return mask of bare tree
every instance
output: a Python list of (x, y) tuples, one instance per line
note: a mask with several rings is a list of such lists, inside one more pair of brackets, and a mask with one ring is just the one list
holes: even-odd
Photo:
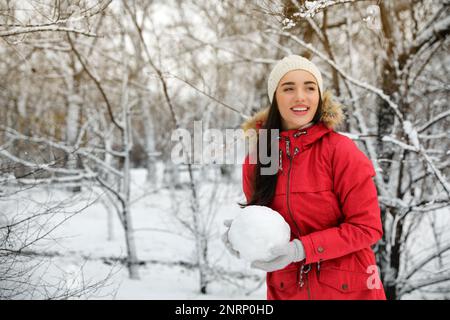
[[(53, 261), (51, 255), (44, 253), (53, 245), (59, 240), (53, 236), (54, 232), (65, 223), (91, 205), (92, 202), (87, 201), (84, 207), (78, 210), (72, 211), (68, 208), (80, 200), (79, 194), (68, 198), (42, 202), (38, 199), (34, 199), (33, 192), (39, 192), (38, 185), (27, 184), (26, 179), (22, 180), (11, 175), (9, 171), (2, 169), (0, 173), (0, 209), (0, 299), (62, 299), (99, 297), (100, 292), (110, 285), (110, 280), (115, 268), (111, 268), (109, 273), (102, 280), (93, 280), (85, 276), (83, 265), (77, 266), (73, 265), (70, 270)], [(62, 269), (60, 273), (54, 272), (49, 278), (48, 269)]]

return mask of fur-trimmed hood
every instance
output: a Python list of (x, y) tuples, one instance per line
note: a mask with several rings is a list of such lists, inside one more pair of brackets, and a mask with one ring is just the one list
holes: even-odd
[[(320, 120), (327, 127), (334, 130), (342, 124), (345, 118), (343, 111), (343, 106), (336, 102), (332, 98), (332, 93), (329, 91), (325, 91), (324, 94), (322, 104), (322, 116)], [(268, 116), (269, 106), (257, 113), (249, 119), (244, 122), (241, 126), (245, 132), (249, 129), (260, 129), (265, 122)]]

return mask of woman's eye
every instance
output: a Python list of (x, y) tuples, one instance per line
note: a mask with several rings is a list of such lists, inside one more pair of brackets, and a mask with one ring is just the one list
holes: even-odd
[(291, 88), (288, 88), (284, 89), (284, 92), (289, 91), (294, 89)]
[(310, 87), (309, 89), (308, 87), (308, 90), (313, 91), (315, 91), (315, 88), (314, 87)]

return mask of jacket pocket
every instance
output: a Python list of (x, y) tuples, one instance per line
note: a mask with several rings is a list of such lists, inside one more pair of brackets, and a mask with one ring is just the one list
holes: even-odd
[(347, 293), (366, 290), (369, 290), (368, 280), (371, 274), (360, 272), (343, 270), (339, 269), (321, 269), (319, 275), (318, 281), (322, 284), (331, 287), (337, 290), (342, 293)]
[(294, 288), (297, 281), (298, 267), (292, 268), (279, 270), (272, 272), (267, 273), (267, 285), (279, 291), (285, 291)]

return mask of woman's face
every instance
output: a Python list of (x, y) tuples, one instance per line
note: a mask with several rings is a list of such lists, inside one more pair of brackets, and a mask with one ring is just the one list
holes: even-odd
[(319, 101), (319, 89), (315, 77), (309, 72), (302, 70), (294, 70), (285, 74), (281, 79), (276, 90), (275, 96), (282, 119), (282, 129), (285, 130), (296, 129), (312, 121), (318, 107)]

